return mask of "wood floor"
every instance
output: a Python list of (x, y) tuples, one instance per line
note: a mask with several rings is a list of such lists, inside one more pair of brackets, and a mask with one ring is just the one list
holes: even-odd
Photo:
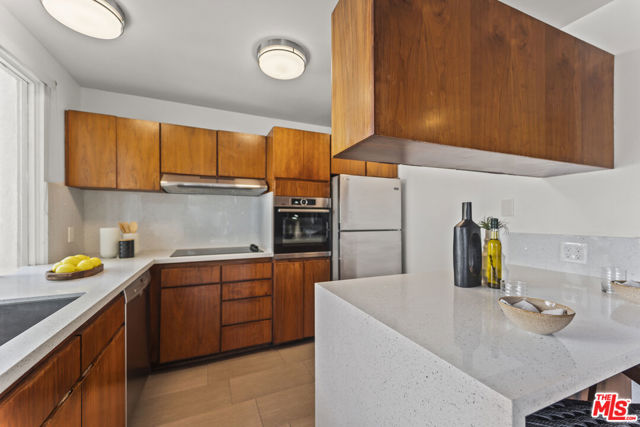
[(132, 427), (166, 426), (283, 427), (314, 426), (314, 346), (313, 341), (283, 348), (273, 349), (221, 361), (154, 374), (149, 377), (134, 416)]

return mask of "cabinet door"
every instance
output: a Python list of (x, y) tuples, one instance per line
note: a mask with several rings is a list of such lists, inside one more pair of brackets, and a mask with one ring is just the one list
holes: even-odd
[(323, 259), (308, 260), (304, 262), (304, 276), (303, 299), (304, 312), (303, 313), (303, 333), (304, 337), (310, 337), (314, 336), (314, 287), (315, 283), (328, 281), (331, 280), (331, 270), (330, 257)]
[(364, 161), (331, 158), (331, 174), (334, 175), (346, 174), (351, 175), (358, 175), (362, 176), (366, 175), (366, 162)]
[(69, 396), (56, 410), (44, 424), (44, 427), (81, 427), (82, 423), (81, 391), (81, 387), (78, 387), (73, 390)]
[(303, 335), (303, 293), (304, 265), (303, 261), (278, 261), (274, 263), (274, 293), (273, 297), (274, 301), (273, 320), (273, 342), (276, 344), (301, 339)]
[(330, 181), (330, 164), (331, 158), (330, 135), (314, 132), (303, 132), (303, 141), (304, 163), (303, 174), (300, 178), (317, 181)]
[(300, 130), (281, 128), (276, 127), (272, 129), (269, 139), (272, 146), (268, 149), (273, 150), (272, 157), (273, 178), (282, 178), (301, 179), (304, 175), (304, 152), (303, 148), (304, 144), (304, 132)]
[(110, 343), (89, 370), (81, 385), (82, 389), (82, 425), (96, 427), (116, 427), (125, 426), (125, 413), (126, 409), (125, 398), (125, 346), (124, 327), (121, 327)]
[(397, 165), (393, 164), (389, 164), (373, 162), (366, 162), (366, 175), (376, 177), (397, 178)]
[(80, 341), (79, 337), (74, 337), (33, 369), (31, 373), (19, 381), (13, 389), (0, 400), (0, 426), (24, 426), (41, 425), (56, 406), (69, 391), (80, 376), (81, 372), (80, 359)]
[(217, 131), (176, 125), (161, 123), (161, 173), (168, 173), (207, 176), (217, 176)]
[(160, 191), (160, 152), (159, 123), (149, 121), (121, 118), (117, 118), (117, 189)]
[(161, 294), (160, 333), (160, 359), (161, 363), (207, 355), (219, 352), (220, 346), (220, 285), (202, 285), (198, 286), (188, 286), (173, 288), (163, 288)]
[(74, 111), (66, 111), (66, 185), (75, 187), (116, 189), (116, 117), (105, 115)]
[(257, 178), (264, 179), (266, 175), (266, 141), (264, 136), (234, 132), (218, 131), (218, 175), (226, 177)]

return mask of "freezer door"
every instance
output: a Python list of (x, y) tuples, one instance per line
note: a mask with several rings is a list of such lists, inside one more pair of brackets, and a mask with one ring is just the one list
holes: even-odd
[(401, 183), (399, 179), (340, 175), (339, 201), (340, 231), (349, 230), (401, 230)]
[(356, 278), (398, 274), (402, 273), (402, 242), (401, 231), (396, 230), (392, 231), (372, 231), (340, 232), (339, 254), (340, 280)]

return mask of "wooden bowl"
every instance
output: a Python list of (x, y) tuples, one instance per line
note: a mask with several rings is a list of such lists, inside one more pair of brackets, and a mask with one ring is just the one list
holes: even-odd
[(640, 304), (640, 287), (636, 287), (630, 286), (624, 284), (620, 281), (612, 281), (611, 284), (614, 293), (631, 302), (638, 304)]
[(89, 270), (73, 272), (71, 273), (56, 273), (52, 271), (47, 271), (45, 275), (46, 279), (52, 281), (57, 281), (70, 280), (92, 276), (102, 272), (104, 268), (103, 264), (102, 264)]
[[(516, 296), (505, 296), (498, 299), (498, 303), (503, 312), (508, 319), (521, 329), (538, 334), (547, 335), (552, 334), (561, 330), (567, 326), (573, 319), (576, 312), (567, 306), (542, 299)], [(565, 310), (567, 314), (561, 315), (556, 315), (537, 313), (515, 307), (512, 305), (524, 299), (541, 311), (560, 308)]]

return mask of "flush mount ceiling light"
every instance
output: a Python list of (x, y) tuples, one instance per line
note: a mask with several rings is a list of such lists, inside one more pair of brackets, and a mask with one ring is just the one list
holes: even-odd
[(125, 23), (123, 12), (113, 0), (41, 0), (42, 5), (51, 16), (59, 22), (75, 31), (88, 36), (100, 39), (114, 39), (120, 36), (123, 32)]
[(307, 64), (309, 55), (303, 47), (289, 40), (283, 39), (271, 39), (260, 43), (257, 49), (257, 58), (260, 69), (267, 75), (275, 79), (286, 80), (294, 79), (302, 75)]

